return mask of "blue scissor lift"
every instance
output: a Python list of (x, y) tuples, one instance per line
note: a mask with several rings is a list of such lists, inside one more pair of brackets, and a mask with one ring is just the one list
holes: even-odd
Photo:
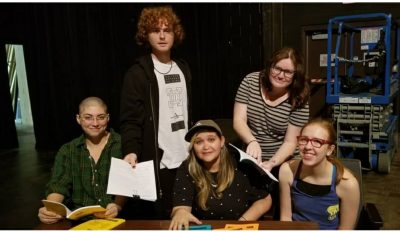
[(360, 159), (364, 169), (376, 169), (380, 172), (386, 173), (390, 172), (390, 164), (398, 146), (397, 136), (398, 116), (394, 114), (394, 106), (393, 102), (399, 90), (399, 82), (400, 54), (399, 31), (397, 23), (393, 22), (390, 14), (379, 13), (334, 17), (329, 20), (328, 28), (327, 67), (327, 90), (326, 103), (332, 104), (333, 112), (332, 116), (336, 126), (337, 134), (338, 157)]

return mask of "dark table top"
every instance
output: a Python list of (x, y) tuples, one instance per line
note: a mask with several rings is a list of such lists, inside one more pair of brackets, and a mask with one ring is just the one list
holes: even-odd
[[(294, 222), (272, 221), (250, 221), (246, 222), (233, 220), (232, 221), (220, 220), (203, 220), (203, 225), (211, 225), (211, 229), (223, 229), (226, 224), (246, 224), (259, 223), (259, 230), (318, 230), (319, 228), (318, 224), (313, 222)], [(115, 229), (120, 230), (166, 230), (169, 228), (170, 220), (127, 220), (126, 222), (115, 228)], [(43, 230), (67, 230), (80, 223), (68, 220), (64, 220), (57, 223), (48, 225), (43, 223), (39, 225), (34, 229)]]

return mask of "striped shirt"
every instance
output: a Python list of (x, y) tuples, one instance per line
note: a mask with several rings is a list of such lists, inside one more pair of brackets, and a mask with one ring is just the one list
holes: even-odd
[(96, 164), (92, 159), (86, 146), (84, 134), (63, 145), (56, 155), (51, 178), (47, 186), (46, 196), (52, 193), (57, 193), (62, 194), (65, 198), (64, 203), (72, 210), (85, 206), (94, 205), (100, 205), (105, 207), (110, 203), (114, 202), (114, 196), (106, 194), (109, 172), (111, 161), (111, 157), (122, 158), (121, 145), (121, 139), (119, 134), (111, 130), (109, 139), (102, 152)]
[(287, 99), (278, 105), (276, 106), (271, 106), (265, 103), (262, 97), (259, 79), (259, 72), (254, 72), (247, 75), (242, 81), (237, 92), (235, 100), (237, 102), (242, 103), (247, 105), (247, 120), (248, 125), (261, 147), (263, 160), (270, 159), (276, 152), (282, 144), (289, 124), (300, 127), (303, 127), (309, 118), (309, 107), (308, 103), (303, 107), (291, 110), (291, 105)]

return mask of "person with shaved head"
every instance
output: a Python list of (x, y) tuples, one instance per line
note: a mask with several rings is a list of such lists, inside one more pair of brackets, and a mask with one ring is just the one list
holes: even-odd
[[(47, 185), (46, 194), (46, 199), (62, 203), (66, 205), (72, 210), (82, 207), (92, 205), (100, 205), (107, 209), (104, 215), (96, 215), (103, 217), (110, 218), (117, 217), (125, 198), (112, 196), (106, 193), (108, 181), (108, 176), (112, 157), (118, 158), (122, 158), (120, 135), (112, 130), (107, 128), (110, 118), (105, 102), (101, 99), (97, 97), (87, 97), (79, 104), (79, 111), (76, 115), (76, 120), (83, 130), (83, 134), (62, 146), (56, 155), (51, 178)], [(46, 209), (46, 207), (41, 207), (38, 215), (41, 222), (49, 224), (54, 223), (62, 219), (62, 216)]]

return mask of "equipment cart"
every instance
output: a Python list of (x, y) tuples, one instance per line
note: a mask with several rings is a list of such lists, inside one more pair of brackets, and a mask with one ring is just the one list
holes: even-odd
[(338, 157), (360, 159), (364, 169), (376, 169), (380, 172), (389, 173), (391, 161), (398, 147), (397, 135), (398, 117), (394, 112), (397, 105), (393, 103), (399, 91), (399, 80), (400, 54), (399, 31), (397, 22), (393, 22), (391, 15), (382, 13), (366, 14), (334, 17), (329, 20), (328, 28), (327, 67), (327, 90), (326, 102), (332, 105), (332, 115), (337, 131), (337, 147)]

